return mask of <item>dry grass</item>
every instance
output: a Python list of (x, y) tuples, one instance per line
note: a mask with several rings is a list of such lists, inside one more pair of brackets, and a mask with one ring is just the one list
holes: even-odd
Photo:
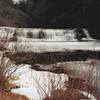
[(7, 92), (3, 92), (5, 91), (1, 92), (0, 93), (0, 100), (30, 100), (25, 96), (13, 93)]
[[(64, 79), (63, 78), (64, 82), (65, 85), (61, 87), (58, 87), (58, 85), (62, 85), (61, 80), (61, 76), (60, 78), (59, 76), (58, 83), (56, 83), (56, 81), (58, 77), (57, 76), (53, 76), (47, 75), (49, 76), (45, 78), (45, 76), (41, 76), (41, 78), (44, 77), (43, 80), (44, 78), (45, 82), (48, 77), (49, 82), (47, 86), (46, 85), (45, 83), (41, 83), (45, 85), (44, 86), (43, 88), (40, 82), (39, 84), (39, 80), (35, 80), (37, 84), (38, 91), (40, 91), (39, 93), (41, 97), (41, 98), (45, 98), (42, 100), (79, 100), (84, 99), (82, 100), (86, 99), (91, 100), (91, 96), (90, 98), (85, 97), (80, 91), (84, 91), (85, 92), (93, 95), (98, 100), (100, 100), (100, 92), (99, 95), (96, 89), (97, 89), (96, 85), (94, 88), (92, 84), (93, 78), (91, 77), (93, 73), (92, 74), (94, 66), (94, 62), (91, 62), (93, 63), (89, 64), (93, 66), (93, 69), (90, 65), (90, 68), (92, 68), (92, 70), (88, 70), (88, 73), (86, 74), (87, 80), (82, 79), (78, 78), (69, 78), (69, 80)], [(47, 93), (46, 89), (47, 87), (49, 91)], [(80, 71), (79, 69), (78, 71)], [(58, 75), (60, 76), (60, 74)], [(97, 73), (96, 75), (98, 75)], [(76, 76), (76, 73), (75, 74)], [(88, 74), (90, 75), (87, 75)]]
[(18, 69), (15, 67), (13, 67), (14, 62), (10, 61), (9, 59), (4, 57), (3, 54), (4, 53), (1, 53), (0, 58), (0, 89), (4, 89), (6, 87), (6, 83), (8, 83), (8, 78)]
[(11, 75), (8, 79), (9, 81), (13, 81), (21, 79), (18, 77), (20, 76), (12, 75)]
[(61, 89), (57, 89), (53, 91), (52, 91), (50, 96), (46, 96), (43, 100), (79, 100), (84, 99), (86, 99), (84, 100), (89, 99), (83, 95), (83, 94), (78, 91), (80, 90), (74, 89), (69, 88), (65, 90)]
[(4, 46), (8, 41), (5, 39), (8, 39), (8, 36), (4, 37), (6, 38), (0, 40), (0, 90), (5, 90), (7, 86), (8, 82), (8, 78), (17, 70), (17, 67), (14, 67), (14, 62), (12, 61), (10, 61), (10, 59), (6, 57), (4, 57), (4, 53), (5, 53), (4, 49), (5, 51)]
[(84, 99), (88, 100), (89, 98), (83, 95), (80, 91), (80, 89), (76, 89), (80, 87), (81, 86), (77, 86), (80, 85), (80, 81), (79, 80), (79, 85), (78, 83), (76, 88), (74, 88), (71, 83), (71, 86), (68, 86), (68, 82), (67, 75), (66, 75), (62, 78), (60, 74), (56, 76), (57, 75), (54, 75), (48, 74), (48, 77), (43, 76), (45, 75), (42, 76), (41, 74), (41, 79), (42, 77), (45, 81), (47, 80), (49, 81), (47, 85), (45, 82), (41, 84), (37, 78), (37, 80), (33, 80), (37, 83), (37, 89), (40, 96), (41, 100), (82, 100), (80, 99), (86, 100)]
[(17, 88), (19, 87), (14, 84), (10, 84), (9, 81), (8, 83), (9, 79), (16, 79), (17, 78), (18, 80), (18, 77), (12, 76), (12, 75), (17, 69), (18, 68), (14, 67), (14, 62), (10, 61), (9, 58), (5, 57), (4, 58), (5, 51), (6, 49), (4, 47), (5, 43), (9, 42), (7, 41), (7, 37), (1, 40), (0, 41), (0, 100), (30, 100), (25, 96), (17, 94), (13, 93), (12, 93), (9, 91), (13, 88)]

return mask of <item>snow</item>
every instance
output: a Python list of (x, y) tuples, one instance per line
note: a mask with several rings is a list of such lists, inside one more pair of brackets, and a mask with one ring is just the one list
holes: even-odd
[(45, 65), (41, 64), (34, 64), (38, 66), (38, 69), (41, 69), (39, 70), (43, 69), (49, 71), (49, 70), (53, 70), (53, 68), (58, 68), (64, 70), (66, 72), (67, 72), (68, 77), (72, 78), (76, 78), (84, 80), (88, 82), (88, 84), (90, 84), (94, 87), (100, 88), (100, 60), (92, 60), (90, 59), (86, 61), (71, 61), (61, 62), (57, 62), (54, 64), (49, 64)]
[(86, 92), (81, 91), (79, 92), (84, 93), (82, 94), (89, 97), (87, 98), (92, 98), (89, 100), (96, 100), (96, 98), (92, 95), (91, 94)]
[[(15, 93), (21, 94), (26, 96), (29, 97), (29, 100), (42, 100), (42, 99), (45, 95), (44, 90), (48, 95), (48, 90), (49, 92), (51, 88), (47, 88), (52, 86), (51, 85), (50, 83), (52, 79), (56, 80), (52, 82), (56, 85), (57, 85), (58, 88), (62, 88), (64, 84), (65, 79), (68, 80), (68, 77), (66, 75), (62, 74), (60, 74), (60, 75), (48, 72), (44, 72), (43, 70), (43, 72), (32, 70), (28, 67), (30, 67), (30, 65), (24, 65), (24, 66), (19, 68), (15, 74), (16, 76), (17, 74), (20, 78), (19, 80), (12, 82), (14, 83), (20, 86), (22, 86), (18, 89), (12, 89), (12, 92)], [(91, 98), (91, 100), (96, 100), (94, 96), (85, 92), (80, 91), (83, 93), (85, 94), (83, 95), (87, 95), (88, 94)], [(44, 91), (41, 91), (42, 87)]]
[[(100, 61), (98, 60), (89, 60), (85, 61), (77, 61), (65, 62), (56, 64), (59, 66), (57, 67), (62, 66), (62, 68), (68, 72), (69, 73), (67, 73), (69, 77), (76, 78), (78, 78), (88, 81), (88, 84), (91, 84), (92, 86), (100, 88)], [(71, 70), (71, 74), (70, 72)]]
[[(28, 67), (30, 67), (30, 65), (25, 65), (25, 66), (20, 68), (16, 71), (15, 75), (18, 75), (20, 78), (21, 79), (13, 82), (14, 83), (22, 87), (18, 89), (13, 89), (12, 92), (21, 94), (25, 95), (31, 99), (29, 100), (41, 100), (41, 96), (39, 95), (43, 95), (42, 99), (45, 95), (45, 92), (44, 94), (43, 90), (46, 91), (47, 94), (50, 89), (51, 88), (49, 88), (51, 84), (50, 83), (51, 79), (54, 79), (55, 77), (55, 82), (54, 82), (57, 87), (62, 87), (64, 85), (65, 77), (67, 81), (68, 79), (67, 75), (62, 74), (60, 75), (48, 72), (43, 72), (32, 70)], [(40, 90), (43, 88), (43, 89), (41, 92)], [(40, 84), (41, 86), (41, 87), (39, 86)], [(40, 91), (40, 93), (37, 92)]]

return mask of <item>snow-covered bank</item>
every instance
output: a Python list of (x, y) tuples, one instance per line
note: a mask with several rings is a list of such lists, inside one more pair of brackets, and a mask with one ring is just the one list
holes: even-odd
[[(55, 82), (52, 84), (57, 85), (58, 88), (61, 88), (64, 84), (65, 80), (69, 80), (68, 79), (67, 75), (62, 74), (58, 75), (60, 74), (56, 74), (48, 72), (40, 72), (33, 70), (32, 71), (29, 67), (31, 66), (28, 65), (26, 65), (18, 69), (16, 73), (14, 74), (17, 75), (21, 78), (19, 80), (12, 82), (20, 86), (22, 87), (18, 89), (13, 89), (12, 92), (25, 95), (25, 96), (29, 97), (30, 100), (42, 100), (42, 99), (45, 95), (44, 90), (48, 95), (48, 90), (50, 93), (51, 81)], [(87, 96), (91, 97), (91, 100), (96, 100), (95, 97), (90, 94)], [(89, 94), (84, 92), (85, 96), (86, 95)], [(42, 89), (43, 87), (43, 91)], [(56, 81), (53, 81), (54, 80)]]
[[(64, 86), (64, 81), (67, 80), (68, 80), (68, 79), (67, 75), (61, 74), (61, 75), (48, 72), (41, 72), (40, 70), (40, 72), (33, 70), (32, 71), (29, 67), (31, 66), (29, 65), (25, 65), (25, 66), (18, 69), (15, 74), (16, 75), (20, 77), (20, 80), (19, 80), (12, 82), (22, 87), (18, 89), (13, 89), (12, 92), (13, 92), (25, 95), (31, 99), (32, 100), (41, 100), (41, 96), (43, 96), (42, 99), (45, 95), (45, 91), (46, 93), (50, 92), (51, 86), (50, 87), (51, 83), (51, 79), (52, 80), (56, 79), (55, 80), (54, 84), (58, 87), (59, 87), (59, 88)], [(43, 87), (43, 91), (42, 89)]]
[[(56, 70), (58, 69), (64, 72), (62, 72), (62, 73), (66, 72), (68, 76), (72, 78), (77, 78), (85, 80), (90, 82), (92, 83), (88, 83), (95, 87), (98, 86), (96, 87), (100, 87), (100, 61), (98, 60), (88, 60), (86, 61), (75, 61), (65, 62), (61, 62), (54, 64), (49, 64), (45, 65), (41, 64), (35, 64), (35, 67), (37, 67), (37, 70), (41, 70), (39, 71), (43, 70), (48, 71), (57, 72)], [(34, 69), (34, 65), (32, 68)]]

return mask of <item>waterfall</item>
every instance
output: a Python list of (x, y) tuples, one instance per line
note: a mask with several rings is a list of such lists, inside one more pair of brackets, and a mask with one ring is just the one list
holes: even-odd
[[(65, 42), (70, 41), (77, 41), (75, 30), (76, 29), (31, 29), (28, 28), (24, 29), (19, 29), (18, 28), (17, 33), (19, 33), (20, 36), (26, 38), (30, 38), (28, 37), (32, 38), (29, 40), (33, 41), (31, 40), (36, 41), (42, 41), (40, 40), (45, 41), (62, 41), (60, 42), (67, 41)], [(85, 33), (85, 38), (82, 37), (83, 40), (92, 40), (92, 37), (91, 39), (90, 35), (86, 29), (83, 29), (84, 35)], [(27, 35), (31, 34), (30, 35), (30, 36)]]
[(8, 39), (12, 37), (13, 37), (13, 36), (15, 29), (16, 28), (6, 27), (0, 27), (0, 39)]
[[(47, 29), (31, 28), (18, 28), (4, 27), (0, 27), (0, 37), (2, 37), (2, 38), (7, 36), (7, 34), (9, 38), (14, 36), (12, 35), (15, 33), (16, 33), (18, 38), (20, 38), (20, 41), (22, 38), (22, 40), (24, 39), (26, 41), (59, 41), (61, 42), (66, 41), (64, 42), (71, 41), (77, 41), (78, 39), (76, 38), (76, 34), (75, 29)], [(85, 38), (82, 38), (82, 40), (93, 40), (90, 36), (89, 32), (85, 29), (84, 28), (82, 29), (85, 35)]]
[(93, 39), (90, 35), (90, 34), (87, 30), (83, 28), (83, 30), (88, 40), (93, 40)]
[(16, 29), (17, 34), (19, 37), (26, 38), (26, 40), (27, 41), (28, 41), (30, 40), (27, 40), (29, 37), (28, 35), (30, 32), (31, 36), (30, 41), (40, 41), (42, 40), (43, 41), (62, 41), (60, 42), (67, 41), (76, 41), (75, 36), (74, 30), (70, 30), (66, 29), (68, 30), (64, 29), (65, 30), (61, 29), (30, 29), (26, 28), (24, 29)]

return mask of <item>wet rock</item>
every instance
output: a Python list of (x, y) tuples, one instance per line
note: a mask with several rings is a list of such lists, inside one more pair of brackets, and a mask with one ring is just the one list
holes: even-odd
[(64, 69), (58, 66), (56, 66), (56, 64), (47, 65), (35, 64), (30, 68), (37, 70), (38, 71), (47, 71), (55, 73), (60, 73), (58, 74), (63, 73), (65, 73), (65, 71), (63, 70)]

